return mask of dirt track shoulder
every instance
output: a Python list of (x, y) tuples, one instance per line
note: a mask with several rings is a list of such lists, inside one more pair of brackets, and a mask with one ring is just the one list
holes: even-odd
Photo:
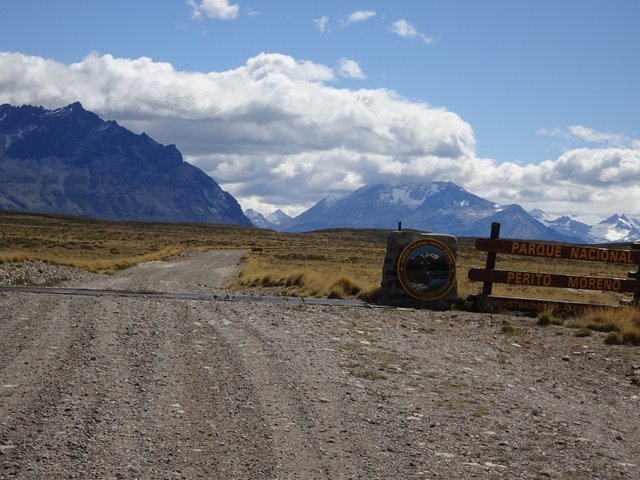
[[(160, 479), (184, 478), (235, 479), (386, 479), (390, 478), (599, 479), (640, 477), (640, 349), (605, 345), (601, 334), (579, 339), (565, 327), (540, 327), (530, 318), (400, 309), (373, 309), (257, 303), (237, 303), (114, 297), (80, 297), (0, 293), (0, 479), (125, 478)], [(503, 322), (510, 322), (512, 334), (504, 334)], [(151, 281), (155, 276), (147, 270), (142, 278)]]
[(240, 304), (113, 298), (55, 298), (41, 295), (9, 294), (1, 295), (0, 459), (0, 478), (469, 478), (473, 476), (500, 478), (612, 478), (638, 478), (640, 387), (632, 381), (640, 360), (636, 349), (604, 346), (600, 337), (578, 339), (563, 327), (537, 328), (527, 319), (514, 320), (516, 335), (501, 334), (501, 318), (465, 314), (258, 304)]

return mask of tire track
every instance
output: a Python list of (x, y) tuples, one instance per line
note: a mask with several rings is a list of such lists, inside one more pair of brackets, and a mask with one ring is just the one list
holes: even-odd
[[(312, 344), (295, 341), (298, 336), (294, 325), (287, 322), (284, 318), (263, 310), (260, 318), (242, 317), (229, 308), (219, 312), (224, 317), (209, 319), (209, 326), (226, 338), (231, 350), (237, 353), (242, 363), (240, 369), (253, 385), (255, 403), (271, 433), (274, 454), (277, 461), (277, 479), (319, 479), (358, 478), (367, 471), (367, 448), (345, 427), (349, 410), (350, 394), (344, 386), (335, 379), (342, 377), (335, 358), (331, 358), (328, 348), (321, 344)], [(282, 350), (282, 344), (287, 344), (287, 350)], [(284, 333), (286, 339), (277, 338)]]

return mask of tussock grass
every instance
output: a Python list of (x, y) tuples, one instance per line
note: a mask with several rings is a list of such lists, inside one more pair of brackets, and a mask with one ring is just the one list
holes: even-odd
[(133, 222), (115, 222), (51, 215), (0, 212), (0, 262), (44, 261), (54, 264), (68, 265), (92, 271), (114, 272), (141, 262), (166, 258), (183, 252), (228, 249), (237, 249), (247, 251), (241, 275), (231, 287), (240, 290), (256, 287), (267, 289), (264, 293), (310, 296), (355, 296), (375, 298), (381, 281), (382, 265), (386, 247), (387, 232), (379, 230), (359, 230), (339, 229), (308, 233), (290, 234), (230, 225)]
[(537, 324), (541, 326), (556, 325), (564, 325), (564, 320), (556, 315), (555, 309), (551, 306), (546, 308), (541, 312), (537, 316)]
[(136, 265), (140, 263), (161, 260), (166, 260), (172, 257), (180, 255), (184, 252), (184, 247), (166, 247), (157, 251), (140, 255), (120, 257), (109, 259), (83, 260), (67, 259), (63, 259), (48, 260), (49, 263), (67, 265), (93, 272), (99, 272), (111, 274), (116, 272)]
[[(64, 216), (0, 212), (0, 263), (16, 263), (29, 260), (74, 266), (88, 270), (112, 273), (145, 261), (163, 259), (192, 250), (201, 251), (213, 249), (238, 249), (248, 251), (240, 275), (230, 287), (240, 291), (257, 288), (264, 289), (264, 293), (309, 296), (355, 297), (371, 301), (376, 299), (380, 285), (388, 231), (361, 229), (337, 229), (306, 233), (291, 234), (227, 225), (177, 223), (113, 222)], [(630, 266), (552, 259), (522, 257), (498, 254), (497, 269), (619, 277), (625, 277)], [(534, 287), (524, 287), (494, 284), (494, 294), (558, 300), (616, 304), (629, 297), (613, 293)], [(484, 267), (487, 253), (475, 250), (475, 239), (458, 238), (457, 278), (459, 297), (464, 298), (481, 291), (482, 283), (468, 281), (468, 269)]]
[[(329, 272), (319, 268), (315, 269), (303, 266), (287, 270), (287, 265), (278, 266), (267, 260), (253, 256), (249, 256), (235, 285), (237, 287), (282, 287), (281, 294), (315, 297), (340, 298), (357, 297), (361, 295), (370, 297), (377, 294), (379, 282), (358, 281), (348, 274), (336, 270)], [(343, 270), (349, 270), (348, 266)]]
[(8, 251), (10, 252), (4, 252), (0, 253), (0, 264), (13, 263), (18, 263), (26, 261), (35, 260), (26, 253), (22, 252)]
[(627, 344), (640, 346), (640, 308), (630, 308), (618, 308), (594, 309), (587, 311), (581, 316), (569, 319), (565, 324), (568, 327), (579, 329), (585, 329), (609, 333), (605, 341), (611, 344)]
[(39, 261), (55, 265), (69, 266), (92, 272), (98, 272), (112, 274), (119, 270), (125, 269), (140, 263), (158, 260), (164, 260), (182, 254), (185, 248), (180, 247), (166, 247), (157, 251), (139, 255), (108, 258), (87, 259), (70, 256), (57, 256), (52, 254), (24, 253), (0, 253), (0, 264), (13, 263), (19, 263), (27, 261)]

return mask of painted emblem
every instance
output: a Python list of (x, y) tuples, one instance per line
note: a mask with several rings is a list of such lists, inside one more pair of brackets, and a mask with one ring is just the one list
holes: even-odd
[(416, 299), (424, 301), (433, 301), (441, 299), (447, 295), (455, 283), (456, 275), (456, 268), (454, 255), (448, 247), (438, 240), (432, 239), (420, 239), (409, 244), (402, 252), (399, 258), (397, 270), (399, 281), (406, 292)]

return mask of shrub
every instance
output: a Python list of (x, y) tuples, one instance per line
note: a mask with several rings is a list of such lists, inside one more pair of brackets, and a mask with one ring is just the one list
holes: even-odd
[(546, 312), (543, 312), (539, 313), (537, 319), (538, 319), (537, 324), (541, 326), (547, 326), (551, 324), (551, 315), (550, 313), (545, 311)]
[(513, 325), (506, 321), (504, 321), (501, 326), (501, 329), (502, 333), (509, 335), (515, 335), (516, 331), (515, 327)]
[(587, 337), (592, 335), (592, 331), (590, 329), (586, 328), (581, 328), (577, 330), (576, 331), (574, 335), (577, 337)]
[(609, 332), (605, 338), (604, 343), (608, 345), (614, 345), (621, 344), (623, 343), (623, 339), (621, 335), (617, 332)]
[(356, 297), (357, 299), (373, 304), (378, 303), (379, 293), (381, 289), (380, 287), (374, 287), (367, 290), (361, 291)]
[(354, 280), (347, 276), (342, 276), (331, 284), (329, 288), (328, 298), (343, 298), (357, 295), (361, 292), (361, 288)]

